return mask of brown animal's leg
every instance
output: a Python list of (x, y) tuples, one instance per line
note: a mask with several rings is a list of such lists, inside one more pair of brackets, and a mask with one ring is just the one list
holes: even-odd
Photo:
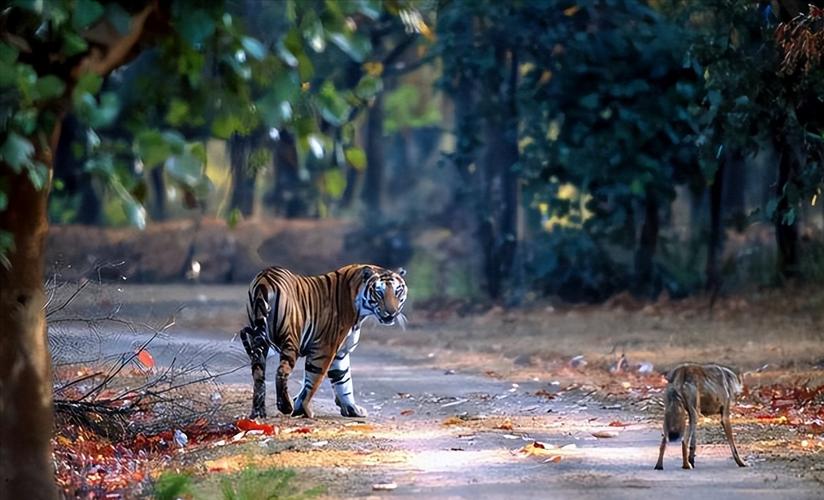
[(738, 453), (734, 440), (731, 427), (729, 408), (725, 407), (722, 411), (722, 416), (721, 421), (724, 432), (732, 453), (733, 458), (739, 467), (747, 467), (750, 465), (741, 459)]
[(293, 412), (293, 407), (291, 399), (288, 392), (287, 382), (296, 362), (297, 352), (293, 347), (290, 346), (283, 349), (280, 356), (280, 363), (277, 372), (276, 384), (277, 400), (277, 405), (278, 409), (281, 413), (289, 415)]
[(654, 468), (656, 470), (663, 470), (663, 461), (668, 438), (665, 431), (662, 439), (659, 450), (659, 455), (658, 460)]
[(250, 359), (253, 383), (253, 393), (252, 410), (250, 414), (250, 418), (266, 417), (265, 402), (265, 381), (266, 359), (268, 354), (269, 344), (266, 338), (265, 330), (255, 328), (245, 327), (240, 333), (241, 340)]
[(689, 432), (690, 436), (689, 451), (688, 460), (691, 468), (695, 468), (695, 456), (697, 440), (697, 434), (696, 430), (697, 424), (697, 419), (698, 415), (696, 410), (692, 408), (688, 411), (689, 415)]
[(313, 418), (313, 413), (310, 403), (312, 398), (319, 387), (326, 374), (333, 359), (333, 353), (310, 353), (307, 355), (304, 369), (304, 384), (302, 390), (296, 398), (294, 404), (294, 410), (291, 416), (305, 416), (309, 418)]

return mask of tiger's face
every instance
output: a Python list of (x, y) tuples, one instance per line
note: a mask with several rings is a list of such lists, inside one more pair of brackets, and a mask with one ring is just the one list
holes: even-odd
[(402, 311), (407, 295), (407, 289), (404, 277), (406, 272), (402, 267), (397, 271), (379, 268), (365, 267), (363, 271), (364, 282), (361, 302), (359, 308), (361, 317), (374, 316), (380, 324), (393, 325), (398, 318), (402, 323), (404, 319)]

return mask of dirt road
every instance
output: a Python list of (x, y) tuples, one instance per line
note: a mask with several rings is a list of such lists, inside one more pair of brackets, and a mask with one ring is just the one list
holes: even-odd
[[(670, 446), (663, 471), (653, 471), (660, 439), (659, 422), (628, 408), (604, 404), (582, 391), (565, 391), (551, 380), (537, 378), (517, 382), (482, 375), (489, 367), (478, 366), (454, 372), (445, 353), (395, 349), (366, 341), (352, 356), (357, 401), (369, 411), (369, 418), (358, 420), (339, 418), (328, 381), (314, 399), (315, 421), (276, 416), (273, 380), (267, 382), (268, 421), (281, 428), (280, 436), (223, 447), (187, 461), (197, 469), (198, 460), (245, 456), (251, 464), (291, 467), (310, 482), (323, 484), (330, 498), (354, 497), (499, 498), (702, 498), (823, 498), (821, 483), (798, 478), (798, 471), (780, 462), (764, 460), (743, 444), (739, 448), (752, 467), (740, 470), (732, 461), (716, 420), (700, 425), (696, 470), (686, 471), (680, 468), (680, 446)], [(193, 322), (156, 341), (152, 348), (160, 366), (182, 347), (208, 358), (213, 368), (229, 369), (246, 363), (240, 342), (230, 342), (224, 328), (193, 327)], [(250, 403), (251, 383), (247, 368), (243, 368), (222, 378), (226, 397), (246, 400), (244, 411)], [(201, 310), (235, 306), (208, 296), (199, 301)], [(296, 370), (289, 383), (293, 394), (298, 393), (303, 370)], [(375, 484), (396, 485), (392, 491), (373, 490)], [(277, 361), (269, 357), (269, 373), (273, 373)], [(594, 438), (600, 430), (613, 437)], [(381, 335), (374, 330), (365, 332), (365, 337)], [(126, 346), (111, 345), (113, 352)], [(136, 340), (123, 336), (124, 343)]]

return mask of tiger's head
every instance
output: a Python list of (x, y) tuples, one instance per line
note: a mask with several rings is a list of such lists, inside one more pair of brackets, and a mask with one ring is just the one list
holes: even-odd
[(402, 311), (407, 295), (407, 288), (404, 278), (406, 272), (402, 267), (396, 271), (370, 266), (365, 266), (362, 271), (363, 284), (359, 295), (358, 312), (361, 318), (372, 316), (376, 318), (379, 323), (386, 325), (393, 325), (397, 318), (402, 324), (406, 321)]

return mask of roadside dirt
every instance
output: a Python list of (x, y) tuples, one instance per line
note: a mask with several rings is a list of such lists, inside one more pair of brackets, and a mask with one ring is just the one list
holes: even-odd
[[(806, 304), (783, 314), (776, 298), (767, 298), (772, 308), (759, 303), (721, 304), (711, 320), (702, 310), (683, 304), (653, 306), (656, 310), (614, 304), (599, 308), (550, 309), (544, 307), (510, 312), (495, 310), (472, 316), (418, 314), (411, 309), (408, 330), (366, 328), (362, 345), (352, 357), (356, 396), (371, 414), (363, 421), (339, 418), (327, 383), (315, 397), (316, 420), (273, 416), (264, 421), (279, 428), (277, 436), (243, 435), (235, 441), (192, 443), (153, 469), (190, 471), (200, 478), (250, 465), (294, 468), (307, 483), (325, 485), (328, 498), (354, 497), (509, 498), (623, 498), (674, 496), (681, 498), (820, 498), (824, 472), (820, 393), (794, 407), (772, 407), (778, 388), (822, 385), (822, 310)], [(245, 287), (125, 286), (90, 290), (72, 304), (73, 313), (82, 316), (121, 304), (118, 314), (141, 320), (166, 316), (183, 304), (171, 333), (151, 346), (160, 367), (184, 344), (202, 355), (213, 353), (212, 362), (228, 369), (244, 364), (242, 346), (230, 339), (242, 323)], [(742, 470), (732, 462), (717, 421), (708, 418), (700, 426), (696, 471), (679, 469), (679, 449), (669, 447), (664, 471), (653, 471), (660, 438), (660, 370), (685, 359), (727, 362), (750, 372), (745, 378), (749, 392), (734, 413), (733, 426), (742, 454), (753, 466)], [(251, 387), (248, 371), (244, 368), (222, 378), (221, 395), (242, 417), (248, 409)], [(128, 350), (133, 340), (124, 335), (121, 345), (106, 346), (112, 352)], [(290, 378), (291, 391), (296, 394), (302, 376), (300, 370)], [(273, 387), (268, 388), (267, 408), (274, 415)], [(652, 363), (651, 373), (637, 373), (642, 363)], [(373, 490), (377, 484), (395, 486), (391, 492)], [(611, 373), (623, 353), (627, 363)]]

